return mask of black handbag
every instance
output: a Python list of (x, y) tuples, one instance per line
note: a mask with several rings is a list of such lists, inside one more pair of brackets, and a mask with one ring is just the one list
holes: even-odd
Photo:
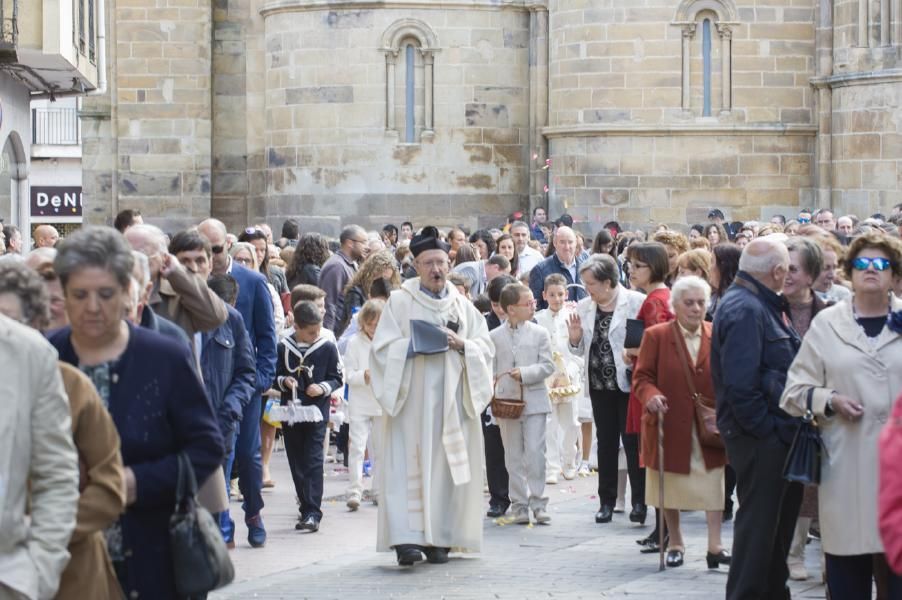
[(814, 387), (808, 390), (806, 411), (795, 434), (783, 469), (783, 476), (786, 480), (814, 486), (819, 484), (821, 472), (821, 461), (822, 455), (825, 451), (820, 433), (814, 421), (814, 415), (812, 409)]
[(197, 485), (193, 468), (186, 454), (180, 453), (178, 457), (179, 467), (175, 510), (170, 519), (169, 533), (176, 591), (181, 596), (191, 596), (203, 594), (231, 583), (234, 578), (234, 569), (219, 527), (211, 514), (196, 502)]

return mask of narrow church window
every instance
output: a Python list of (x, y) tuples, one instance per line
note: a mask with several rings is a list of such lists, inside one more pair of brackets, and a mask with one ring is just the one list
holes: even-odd
[(703, 79), (703, 116), (707, 117), (711, 115), (711, 89), (712, 85), (711, 58), (712, 47), (711, 28), (711, 23), (710, 19), (704, 19), (702, 26)]
[(405, 75), (405, 143), (415, 143), (416, 117), (415, 84), (415, 48), (412, 44), (408, 44), (405, 49), (406, 74)]

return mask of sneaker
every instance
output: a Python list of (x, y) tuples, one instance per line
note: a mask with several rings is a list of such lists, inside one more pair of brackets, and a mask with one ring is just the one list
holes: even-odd
[(256, 516), (250, 518), (246, 518), (246, 525), (248, 529), (248, 541), (252, 548), (261, 548), (265, 546), (267, 536), (261, 515), (257, 514)]
[(551, 474), (547, 476), (546, 477), (545, 483), (549, 485), (555, 485), (559, 482), (558, 481), (557, 475), (553, 474)]
[(527, 525), (531, 523), (530, 522), (529, 515), (527, 510), (522, 510), (515, 513), (512, 517), (512, 523), (517, 524), (523, 524)]
[(546, 524), (550, 523), (551, 519), (550, 515), (543, 509), (536, 509), (534, 512), (535, 521), (539, 524)]
[(346, 506), (352, 511), (357, 511), (360, 505), (361, 499), (360, 494), (351, 494), (346, 502)]
[(809, 574), (804, 564), (800, 563), (792, 562), (794, 563), (788, 563), (789, 573), (790, 579), (797, 581), (804, 581), (809, 578)]
[(578, 476), (583, 477), (591, 476), (590, 475), (589, 463), (585, 461), (581, 463), (577, 472)]
[(563, 471), (562, 475), (565, 480), (573, 480), (577, 474), (577, 470), (571, 467)]

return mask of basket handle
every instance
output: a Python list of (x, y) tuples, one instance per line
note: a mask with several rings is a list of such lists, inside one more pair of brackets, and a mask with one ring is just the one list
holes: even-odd
[(511, 375), (511, 371), (504, 371), (495, 376), (493, 383), (493, 397), (497, 386), (497, 384), (500, 379), (505, 376), (509, 377), (517, 383), (519, 388), (520, 394), (520, 402), (524, 401), (524, 397), (523, 384), (515, 379)]

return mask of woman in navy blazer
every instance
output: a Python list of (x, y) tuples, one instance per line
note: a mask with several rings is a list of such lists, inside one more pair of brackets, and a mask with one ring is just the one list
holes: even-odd
[(198, 481), (204, 481), (223, 461), (223, 444), (214, 412), (193, 366), (194, 362), (188, 349), (154, 332), (134, 326), (123, 320), (134, 261), (129, 247), (120, 233), (108, 227), (88, 227), (68, 237), (60, 246), (54, 265), (61, 281), (71, 325), (51, 333), (48, 340), (58, 349), (60, 359), (81, 369), (92, 379), (120, 434), (123, 464), (126, 468), (127, 508), (121, 519), (104, 533), (121, 584), (127, 598), (177, 599), (167, 525), (174, 509), (179, 453), (185, 453), (191, 461)]

